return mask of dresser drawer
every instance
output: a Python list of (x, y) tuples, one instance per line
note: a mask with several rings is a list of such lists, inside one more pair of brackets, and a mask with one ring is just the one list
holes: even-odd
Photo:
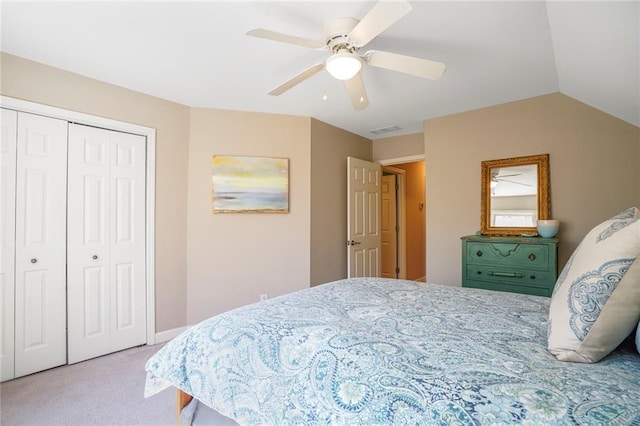
[(557, 252), (558, 240), (554, 238), (539, 238), (483, 236), (462, 236), (462, 286), (492, 290), (513, 292), (551, 297), (557, 277)]
[(525, 285), (531, 287), (549, 288), (555, 284), (555, 275), (552, 271), (538, 270), (517, 269), (506, 267), (499, 267), (487, 265), (468, 265), (466, 269), (466, 280), (490, 282), (513, 285), (514, 286)]
[(508, 292), (550, 297), (552, 296), (553, 286), (547, 288), (534, 286), (520, 285), (514, 285), (510, 283), (504, 283), (468, 280), (464, 283), (463, 287), (475, 288), (489, 290)]
[(509, 265), (514, 268), (519, 268), (548, 270), (550, 265), (549, 258), (549, 245), (543, 245), (516, 243), (499, 243), (477, 242), (468, 242), (466, 245), (466, 255), (467, 263), (472, 264), (499, 265)]

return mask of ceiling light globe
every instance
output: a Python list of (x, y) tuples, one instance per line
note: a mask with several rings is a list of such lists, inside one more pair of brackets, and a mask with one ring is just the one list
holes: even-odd
[(352, 53), (348, 52), (339, 52), (330, 56), (326, 61), (325, 66), (328, 72), (335, 78), (341, 80), (348, 80), (354, 77), (362, 68), (362, 63), (359, 57)]

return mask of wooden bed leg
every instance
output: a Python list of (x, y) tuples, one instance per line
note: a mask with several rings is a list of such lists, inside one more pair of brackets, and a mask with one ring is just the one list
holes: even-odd
[(181, 410), (191, 401), (193, 397), (185, 392), (177, 388), (176, 411), (176, 425), (179, 426), (181, 425)]

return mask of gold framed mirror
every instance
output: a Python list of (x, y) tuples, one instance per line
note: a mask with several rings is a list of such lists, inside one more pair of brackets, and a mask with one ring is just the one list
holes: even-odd
[(550, 214), (549, 167), (549, 154), (484, 161), (481, 164), (481, 235), (514, 235), (533, 236), (537, 235), (536, 224), (538, 220), (548, 219)]

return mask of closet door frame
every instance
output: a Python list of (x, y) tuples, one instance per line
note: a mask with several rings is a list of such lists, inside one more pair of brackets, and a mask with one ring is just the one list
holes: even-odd
[(14, 111), (2, 110), (2, 132), (0, 136), (2, 164), (0, 168), (1, 181), (0, 204), (7, 204), (2, 206), (2, 212), (10, 211), (8, 215), (0, 213), (0, 239), (2, 239), (0, 246), (0, 310), (0, 333), (2, 333), (0, 344), (0, 382), (15, 378), (15, 265), (16, 219), (15, 215), (16, 201), (17, 147), (18, 121), (18, 114)]
[(76, 123), (139, 135), (146, 137), (146, 206), (145, 228), (146, 236), (145, 240), (146, 306), (146, 345), (152, 345), (156, 343), (155, 323), (155, 194), (155, 165), (156, 143), (156, 130), (152, 128), (105, 118), (22, 100), (0, 95), (0, 104), (3, 108), (65, 120)]

